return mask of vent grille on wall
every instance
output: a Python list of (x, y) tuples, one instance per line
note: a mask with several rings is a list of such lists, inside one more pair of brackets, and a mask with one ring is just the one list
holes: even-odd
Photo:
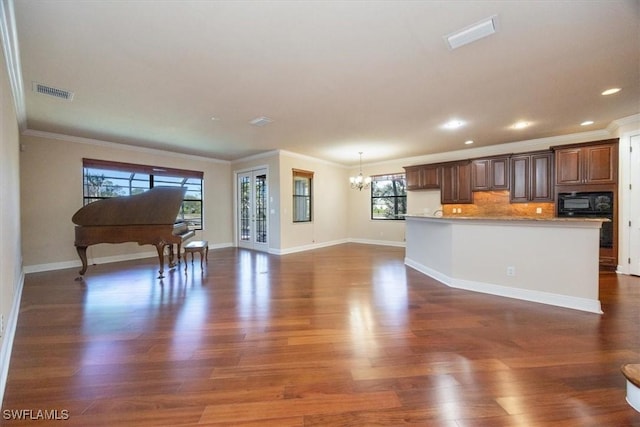
[(64, 89), (56, 88), (38, 83), (37, 82), (33, 82), (32, 88), (34, 92), (45, 95), (53, 97), (70, 101), (73, 99), (74, 93), (70, 91)]

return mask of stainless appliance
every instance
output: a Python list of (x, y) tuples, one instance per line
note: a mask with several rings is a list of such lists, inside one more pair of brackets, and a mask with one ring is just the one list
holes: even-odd
[(613, 192), (571, 192), (569, 193), (559, 193), (557, 201), (557, 217), (564, 217), (601, 218), (606, 218), (610, 220), (609, 222), (603, 222), (600, 234), (600, 247), (609, 248), (613, 248), (614, 226), (613, 222), (614, 204), (614, 196)]

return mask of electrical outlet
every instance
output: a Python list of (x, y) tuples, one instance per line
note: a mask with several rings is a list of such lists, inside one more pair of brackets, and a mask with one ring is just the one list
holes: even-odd
[(536, 214), (540, 214), (542, 213), (542, 209), (541, 207), (537, 207), (536, 210)]
[(516, 275), (515, 268), (514, 266), (508, 266), (506, 270), (506, 275), (509, 276), (514, 276)]

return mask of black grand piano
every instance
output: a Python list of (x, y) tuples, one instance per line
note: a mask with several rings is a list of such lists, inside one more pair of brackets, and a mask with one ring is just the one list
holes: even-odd
[(160, 263), (159, 278), (163, 278), (165, 248), (169, 246), (170, 267), (175, 266), (174, 259), (173, 244), (177, 245), (177, 255), (179, 260), (182, 242), (194, 236), (195, 232), (188, 229), (186, 223), (176, 223), (176, 219), (187, 188), (177, 187), (155, 187), (145, 192), (137, 195), (117, 197), (97, 201), (83, 207), (73, 215), (72, 220), (75, 224), (75, 246), (82, 263), (82, 268), (79, 273), (82, 277), (87, 269), (87, 261), (86, 250), (88, 246), (100, 243), (113, 243), (136, 242), (140, 245), (150, 244), (156, 247)]

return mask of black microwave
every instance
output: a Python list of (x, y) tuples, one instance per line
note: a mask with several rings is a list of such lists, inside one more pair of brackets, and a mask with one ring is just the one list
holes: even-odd
[(589, 215), (607, 216), (613, 213), (613, 192), (572, 192), (570, 193), (559, 193), (557, 200), (557, 208), (558, 216)]

